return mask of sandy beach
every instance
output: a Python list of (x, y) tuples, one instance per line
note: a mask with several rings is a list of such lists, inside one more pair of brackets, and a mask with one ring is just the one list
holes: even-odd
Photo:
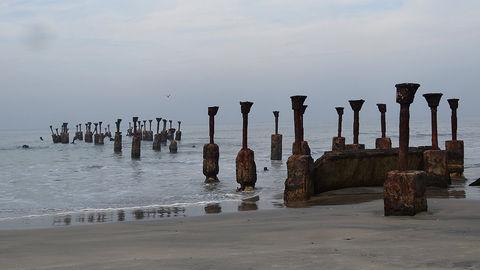
[(480, 213), (478, 209), (479, 201), (458, 199), (429, 199), (429, 211), (414, 217), (383, 217), (382, 200), (352, 205), (320, 206), (259, 211), (253, 211), (155, 221), (119, 223), (45, 229), (0, 231), (0, 269), (407, 269), (480, 269)]

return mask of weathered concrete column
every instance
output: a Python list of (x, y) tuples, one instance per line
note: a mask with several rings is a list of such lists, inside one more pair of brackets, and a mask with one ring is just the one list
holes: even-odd
[(178, 129), (175, 134), (175, 139), (176, 141), (180, 141), (182, 136), (182, 131), (180, 129), (181, 125), (181, 121), (178, 121)]
[(428, 93), (423, 95), (426, 100), (431, 111), (432, 142), (432, 150), (425, 151), (423, 156), (424, 160), (424, 167), (427, 174), (427, 186), (447, 187), (451, 183), (450, 176), (448, 171), (447, 158), (447, 152), (439, 149), (438, 144), (437, 117), (437, 109), (440, 101), (443, 94), (439, 93)]
[(448, 169), (451, 177), (459, 179), (464, 179), (463, 173), (464, 171), (464, 140), (457, 140), (457, 112), (459, 101), (459, 99), (447, 99), (451, 110), (451, 122), (452, 136), (452, 140), (445, 142), (447, 153), (447, 159)]
[(131, 122), (129, 122), (129, 128), (127, 130), (127, 136), (132, 136), (133, 134), (133, 130), (131, 124)]
[(167, 132), (167, 139), (169, 140), (173, 140), (174, 138), (175, 133), (175, 129), (172, 126), (172, 122), (174, 121), (170, 120), (169, 121), (169, 128)]
[(141, 131), (142, 129), (142, 140), (143, 140), (147, 141), (148, 139), (147, 125), (146, 124), (147, 120), (143, 120), (143, 125)]
[(64, 144), (68, 144), (69, 142), (69, 137), (68, 126), (67, 128), (68, 124), (69, 123), (63, 123), (62, 127), (62, 131), (60, 135), (61, 137), (61, 143)]
[(282, 142), (283, 138), (282, 134), (278, 134), (278, 123), (279, 111), (273, 111), (273, 112), (275, 119), (275, 133), (271, 135), (271, 160), (282, 160)]
[(94, 144), (97, 145), (99, 144), (100, 139), (100, 135), (98, 131), (98, 123), (94, 123), (95, 128), (94, 129)]
[(313, 167), (313, 160), (310, 154), (310, 149), (307, 142), (303, 138), (303, 113), (305, 112), (306, 106), (303, 104), (307, 97), (305, 96), (291, 96), (292, 108), (294, 112), (294, 122), (295, 140), (292, 147), (292, 154), (287, 161), (287, 178), (285, 182), (284, 197), (285, 204), (289, 207), (298, 203), (307, 201), (313, 193), (313, 187), (311, 179), (311, 174)]
[(160, 139), (162, 144), (165, 145), (166, 145), (168, 138), (168, 132), (166, 128), (167, 120), (165, 119), (163, 119), (163, 128), (161, 133), (160, 134)]
[(365, 101), (363, 100), (349, 100), (350, 105), (353, 111), (354, 111), (353, 132), (353, 144), (350, 144), (346, 145), (346, 149), (350, 150), (365, 149), (365, 145), (363, 144), (359, 144), (359, 129), (360, 125), (359, 114), (362, 107)]
[(122, 151), (122, 135), (120, 129), (120, 124), (122, 120), (121, 119), (117, 119), (116, 124), (116, 130), (114, 140), (114, 152), (117, 153), (121, 153)]
[(256, 182), (257, 178), (256, 169), (256, 165), (254, 159), (254, 151), (248, 148), (248, 115), (253, 104), (253, 102), (240, 102), (241, 107), (241, 111), (243, 119), (242, 145), (242, 149), (238, 153), (236, 159), (236, 180), (240, 185), (239, 191), (252, 191), (255, 187)]
[(60, 142), (60, 137), (56, 134), (55, 133), (53, 130), (53, 128), (50, 124), (50, 128), (52, 135), (52, 142), (55, 144)]
[(83, 136), (82, 125), (81, 123), (77, 126), (79, 126), (79, 131), (77, 139), (81, 141), (83, 141), (84, 136), (83, 138)]
[(341, 151), (345, 150), (345, 139), (346, 138), (342, 137), (342, 124), (343, 120), (344, 108), (342, 107), (335, 107), (338, 117), (338, 129), (337, 136), (332, 138), (332, 151)]
[(85, 139), (85, 143), (92, 143), (93, 141), (93, 134), (91, 128), (91, 124), (92, 124), (91, 122), (87, 122), (86, 125)]
[(376, 147), (376, 149), (391, 149), (392, 147), (392, 143), (390, 138), (386, 137), (386, 113), (387, 109), (386, 104), (377, 104), (377, 106), (381, 114), (381, 134), (382, 132), (381, 138), (377, 138), (375, 143)]
[(178, 145), (176, 140), (174, 139), (173, 138), (170, 142), (169, 149), (170, 153), (177, 153), (178, 149)]
[(142, 131), (141, 130), (137, 130), (137, 125), (138, 117), (133, 117), (133, 130), (132, 143), (131, 154), (131, 158), (136, 159), (140, 158), (141, 154), (141, 135)]
[(153, 142), (153, 147), (152, 145), (153, 150), (157, 151), (161, 151), (161, 140), (159, 132), (160, 122), (163, 119), (161, 118), (156, 118), (157, 124), (156, 134), (155, 134)]
[(405, 83), (394, 86), (397, 88), (396, 100), (401, 106), (400, 112), (399, 137), (399, 170), (388, 172), (387, 177), (384, 183), (384, 212), (385, 216), (395, 215), (400, 216), (408, 215), (412, 216), (419, 212), (427, 211), (427, 202), (425, 194), (426, 188), (426, 173), (423, 171), (416, 171), (408, 170), (409, 127), (409, 122), (410, 116), (409, 109), (410, 105), (414, 100), (415, 94), (420, 85), (413, 83)]
[(219, 107), (217, 105), (212, 107), (208, 107), (209, 123), (209, 136), (210, 140), (209, 143), (205, 144), (203, 148), (203, 174), (206, 176), (205, 183), (211, 183), (220, 182), (217, 176), (219, 172), (219, 149), (218, 145), (214, 143), (214, 118), (218, 111)]
[(105, 144), (104, 143), (104, 139), (105, 135), (106, 134), (102, 133), (102, 123), (104, 122), (100, 121), (99, 124), (99, 130), (98, 134), (99, 132), (98, 143), (96, 144), (101, 145)]

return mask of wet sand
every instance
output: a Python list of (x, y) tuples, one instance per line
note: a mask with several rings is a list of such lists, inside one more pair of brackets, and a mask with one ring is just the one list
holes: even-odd
[(383, 217), (382, 200), (352, 205), (321, 206), (245, 212), (182, 218), (158, 221), (134, 222), (58, 228), (29, 230), (0, 231), (0, 269), (321, 269), (401, 269), (410, 268), (433, 269), (480, 269), (480, 201), (430, 198), (429, 202), (429, 212), (412, 217)]

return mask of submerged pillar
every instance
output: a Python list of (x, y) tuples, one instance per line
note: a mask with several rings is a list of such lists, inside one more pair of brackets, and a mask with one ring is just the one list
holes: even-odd
[(52, 142), (55, 144), (60, 142), (60, 137), (56, 134), (55, 133), (53, 130), (53, 128), (50, 124), (50, 128), (52, 135)]
[(133, 124), (134, 122), (133, 129), (132, 143), (131, 154), (131, 158), (135, 159), (139, 159), (141, 155), (141, 135), (142, 131), (141, 130), (137, 130), (137, 125), (138, 117), (133, 117)]
[(175, 139), (176, 141), (180, 141), (182, 136), (182, 131), (180, 129), (181, 125), (181, 121), (178, 121), (178, 129), (175, 134)]
[(163, 119), (161, 118), (156, 118), (157, 124), (156, 134), (155, 134), (153, 142), (153, 147), (152, 145), (153, 150), (157, 151), (161, 151), (161, 140), (159, 131), (160, 121)]
[(160, 140), (163, 145), (166, 145), (168, 138), (168, 133), (166, 127), (167, 120), (165, 119), (163, 119), (163, 128), (161, 133), (160, 134)]
[(256, 165), (254, 159), (254, 151), (248, 148), (248, 115), (253, 104), (253, 102), (240, 102), (241, 107), (241, 111), (243, 119), (242, 145), (242, 149), (238, 153), (236, 159), (236, 180), (240, 185), (239, 191), (252, 191), (255, 187), (256, 182), (257, 178), (256, 169)]
[(409, 132), (409, 124), (410, 114), (409, 109), (410, 105), (414, 100), (415, 94), (420, 85), (415, 83), (404, 83), (396, 85), (396, 102), (400, 104), (399, 145), (399, 149), (398, 170), (388, 172), (387, 177), (384, 183), (384, 215), (389, 216), (393, 215), (398, 216), (412, 215), (427, 210), (427, 202), (425, 194), (426, 188), (426, 173), (423, 171), (408, 170)]
[(60, 135), (61, 143), (64, 144), (68, 144), (69, 142), (69, 137), (68, 126), (67, 128), (68, 124), (69, 123), (63, 123), (62, 128), (61, 134)]
[(169, 122), (169, 128), (167, 134), (167, 139), (169, 140), (173, 140), (174, 138), (175, 130), (172, 126), (172, 122), (173, 122), (172, 120), (168, 120)]
[(129, 128), (127, 130), (127, 136), (132, 136), (133, 134), (133, 130), (131, 124), (131, 122), (129, 122)]
[(220, 182), (217, 176), (219, 172), (219, 149), (218, 145), (214, 143), (214, 118), (218, 111), (219, 107), (217, 105), (212, 107), (208, 107), (209, 123), (209, 136), (210, 140), (209, 143), (204, 145), (203, 150), (203, 174), (206, 176), (205, 183), (211, 183)]
[(120, 129), (120, 127), (121, 119), (117, 119), (116, 124), (116, 130), (114, 140), (114, 152), (117, 153), (121, 153), (122, 151), (122, 135)]
[(350, 105), (353, 111), (354, 111), (353, 132), (353, 144), (350, 144), (346, 145), (346, 149), (350, 150), (365, 149), (365, 145), (363, 144), (359, 144), (359, 128), (360, 124), (359, 115), (361, 109), (365, 101), (363, 100), (349, 100)]
[(83, 140), (87, 143), (92, 143), (93, 141), (93, 134), (91, 128), (91, 124), (92, 124), (91, 122), (87, 122), (86, 125), (85, 140)]
[(84, 136), (83, 138), (83, 136), (82, 125), (81, 123), (77, 126), (79, 126), (79, 130), (78, 134), (77, 139), (83, 141)]
[(381, 138), (377, 138), (375, 143), (376, 149), (391, 149), (392, 147), (392, 143), (390, 138), (386, 137), (386, 113), (387, 109), (386, 104), (377, 104), (377, 106), (381, 114)]
[(271, 160), (282, 160), (282, 143), (283, 135), (278, 133), (278, 125), (279, 111), (273, 111), (273, 112), (275, 119), (275, 133), (271, 135)]
[(341, 151), (345, 150), (345, 139), (346, 138), (342, 137), (342, 123), (343, 119), (344, 109), (343, 107), (335, 107), (338, 117), (338, 121), (337, 136), (332, 138), (332, 151)]
[(311, 179), (311, 174), (313, 167), (313, 160), (310, 154), (310, 149), (307, 142), (304, 141), (303, 122), (303, 114), (307, 106), (303, 104), (307, 97), (305, 96), (291, 96), (292, 107), (294, 114), (294, 122), (295, 140), (292, 147), (292, 154), (287, 161), (287, 178), (285, 182), (284, 197), (285, 204), (288, 206), (296, 203), (308, 201), (313, 192), (313, 187)]
[(457, 112), (459, 101), (459, 99), (447, 99), (451, 110), (451, 122), (452, 136), (452, 140), (445, 142), (445, 145), (447, 153), (447, 161), (449, 173), (451, 177), (462, 179), (465, 177), (463, 176), (464, 170), (464, 140), (457, 140)]
[(447, 187), (451, 183), (450, 176), (448, 171), (447, 158), (447, 152), (439, 149), (438, 142), (437, 117), (437, 109), (440, 101), (443, 94), (439, 93), (429, 93), (423, 95), (426, 100), (431, 111), (432, 145), (432, 150), (428, 150), (423, 153), (424, 163), (425, 172), (427, 173), (427, 186)]
[(104, 122), (100, 121), (99, 124), (99, 133), (98, 131), (99, 136), (98, 143), (96, 144), (103, 145), (104, 143), (104, 139), (105, 135), (106, 134), (102, 133), (102, 123)]
[(99, 140), (100, 136), (100, 135), (98, 131), (98, 123), (94, 123), (95, 128), (94, 129), (94, 144), (97, 145), (99, 144), (100, 138)]

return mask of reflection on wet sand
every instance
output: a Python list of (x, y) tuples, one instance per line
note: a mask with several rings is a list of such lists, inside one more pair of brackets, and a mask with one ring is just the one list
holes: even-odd
[(238, 211), (247, 211), (258, 210), (258, 206), (256, 202), (248, 201), (242, 201), (240, 205), (238, 207)]

